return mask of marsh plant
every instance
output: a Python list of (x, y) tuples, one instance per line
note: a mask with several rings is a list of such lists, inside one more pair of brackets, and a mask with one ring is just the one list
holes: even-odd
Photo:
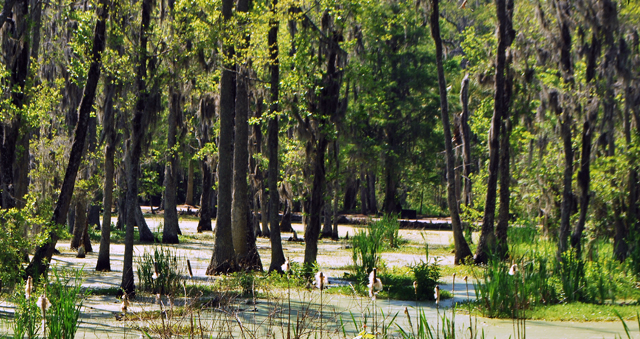
[(14, 298), (16, 309), (12, 326), (14, 333), (14, 338), (36, 338), (41, 332), (43, 337), (52, 338), (74, 338), (79, 325), (79, 317), (84, 295), (81, 288), (82, 278), (82, 271), (61, 271), (55, 268), (51, 271), (52, 281), (46, 282), (41, 286), (34, 286), (32, 280), (28, 278), (25, 283), (24, 294), (20, 288)]
[(155, 247), (152, 253), (145, 251), (138, 263), (137, 275), (141, 290), (155, 294), (166, 295), (172, 296), (177, 294), (181, 288), (182, 276), (183, 269), (180, 265), (175, 250), (161, 247)]

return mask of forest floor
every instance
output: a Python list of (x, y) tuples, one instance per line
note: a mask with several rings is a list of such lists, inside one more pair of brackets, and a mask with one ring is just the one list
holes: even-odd
[[(306, 319), (305, 325), (298, 321), (298, 328), (304, 332), (323, 326), (327, 337), (343, 337), (339, 325), (342, 318), (351, 339), (357, 333), (351, 317), (357, 321), (367, 315), (369, 327), (374, 313), (378, 324), (389, 323), (387, 316), (398, 314), (392, 329), (399, 337), (398, 325), (406, 330), (410, 327), (404, 312), (406, 306), (415, 323), (417, 308), (423, 310), (428, 321), (432, 326), (443, 313), (451, 317), (453, 303), (461, 303), (467, 300), (467, 293), (458, 277), (454, 298), (443, 301), (438, 309), (434, 302), (419, 302), (379, 299), (376, 305), (368, 298), (324, 293), (321, 297), (319, 290), (291, 290), (291, 298), (293, 319)], [(264, 286), (256, 286), (257, 302), (254, 309), (252, 298), (238, 298), (232, 301), (233, 315), (211, 309), (205, 310), (198, 314), (209, 329), (217, 328), (218, 337), (264, 337), (270, 332), (279, 338), (286, 337), (286, 319), (288, 315), (287, 290)], [(121, 303), (113, 294), (86, 296), (83, 305), (80, 328), (76, 338), (104, 338), (142, 337), (139, 328), (150, 329), (168, 324), (157, 319), (117, 321)], [(437, 257), (445, 275), (441, 280), (441, 288), (452, 291), (451, 267), (453, 263), (451, 231), (426, 231), (401, 229), (400, 236), (406, 244), (398, 251), (383, 252), (381, 256), (387, 267), (403, 267), (424, 259), (423, 234), (427, 238), (432, 259)], [(69, 249), (69, 241), (60, 241), (56, 247), (62, 254), (54, 256), (52, 264), (58, 267), (83, 270), (84, 287), (94, 290), (117, 289), (121, 281), (124, 245), (118, 242), (111, 245), (111, 272), (105, 273), (94, 271), (100, 244), (94, 243), (94, 251), (82, 259), (76, 258), (76, 252)], [(210, 285), (219, 277), (206, 276), (205, 272), (212, 253), (213, 232), (196, 233), (197, 220), (181, 216), (181, 244), (171, 246), (182, 260), (189, 258), (193, 272), (187, 283), (203, 286)], [(613, 338), (617, 335), (625, 335), (621, 322), (570, 322), (526, 321), (526, 335), (531, 338)], [(348, 241), (343, 240), (347, 233), (353, 236), (359, 227), (351, 225), (339, 225), (340, 241), (319, 240), (318, 265), (329, 276), (330, 285), (346, 284), (341, 278), (350, 269), (352, 262)], [(514, 337), (514, 323), (510, 320), (501, 320), (470, 316), (460, 311), (460, 305), (454, 320), (459, 337), (469, 337), (470, 322), (476, 333), (483, 332), (487, 338), (501, 338)], [(305, 243), (286, 241), (292, 233), (283, 233), (283, 250), (292, 262), (303, 262)], [(159, 310), (161, 306), (156, 303), (153, 296), (142, 294), (131, 303), (130, 312)], [(263, 266), (268, 269), (270, 258), (270, 239), (258, 238), (257, 243)], [(146, 252), (152, 252), (155, 245), (141, 244), (134, 247), (134, 264)], [(160, 215), (148, 217), (147, 221), (152, 231), (157, 231), (163, 221)], [(190, 318), (172, 317), (174, 326), (190, 327)], [(15, 306), (5, 301), (0, 301), (0, 313), (12, 313)], [(632, 333), (638, 333), (637, 321), (629, 322)], [(302, 224), (293, 224), (299, 236), (304, 234)], [(174, 305), (184, 305), (184, 298), (176, 298)], [(318, 312), (323, 308), (322, 321), (318, 321)], [(472, 286), (469, 295), (474, 298)], [(163, 299), (164, 306), (170, 301)]]

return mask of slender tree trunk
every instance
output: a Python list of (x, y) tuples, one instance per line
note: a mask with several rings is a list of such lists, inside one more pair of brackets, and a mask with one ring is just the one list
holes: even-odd
[(377, 206), (376, 189), (376, 177), (375, 172), (371, 171), (368, 171), (367, 176), (368, 183), (367, 188), (368, 186), (368, 210), (370, 214), (377, 214), (378, 212)]
[[(271, 263), (268, 271), (281, 271), (281, 266), (285, 261), (284, 255), (281, 242), (281, 229), (279, 223), (279, 195), (277, 187), (279, 172), (278, 156), (279, 150), (278, 136), (279, 132), (278, 119), (277, 115), (273, 115), (268, 122), (267, 136), (268, 156), (269, 161), (268, 166), (269, 212), (269, 216), (271, 251)], [(278, 35), (279, 22), (276, 18), (278, 0), (271, 0), (270, 11), (274, 17), (270, 22), (270, 28), (268, 34), (268, 39), (270, 58), (270, 113), (274, 114), (279, 111), (279, 93), (280, 73)], [(265, 201), (261, 199), (261, 204)]]
[(462, 158), (463, 160), (463, 180), (464, 188), (462, 194), (462, 203), (468, 206), (473, 206), (473, 200), (471, 195), (472, 191), (472, 183), (470, 177), (472, 168), (471, 151), (471, 130), (468, 122), (470, 113), (468, 106), (469, 96), (468, 92), (469, 88), (469, 79), (468, 74), (466, 74), (461, 85), (461, 92), (460, 96), (462, 107), (463, 107), (461, 117), (462, 134), (463, 148), (462, 146), (463, 154)]
[(496, 255), (503, 260), (507, 258), (508, 254), (508, 248), (507, 237), (510, 214), (509, 216), (510, 208), (510, 144), (509, 140), (511, 133), (511, 122), (507, 113), (502, 126), (502, 132), (500, 150), (500, 162), (499, 166), (500, 170), (500, 204), (498, 214), (498, 221), (496, 227)]
[(168, 160), (165, 166), (165, 171), (164, 184), (165, 188), (164, 193), (164, 225), (162, 242), (166, 244), (175, 244), (179, 243), (178, 233), (179, 225), (176, 200), (177, 186), (178, 155), (176, 147), (177, 145), (177, 127), (181, 110), (181, 96), (179, 92), (175, 87), (175, 84), (169, 84), (169, 99), (168, 136), (167, 144), (168, 154)]
[(324, 202), (324, 194), (326, 178), (325, 177), (325, 169), (324, 164), (326, 149), (328, 142), (325, 136), (321, 134), (314, 148), (315, 150), (313, 165), (313, 182), (311, 190), (311, 197), (309, 205), (309, 222), (305, 230), (304, 238), (305, 244), (305, 248), (304, 265), (312, 265), (316, 262), (317, 254), (317, 245), (321, 227), (321, 214), (323, 210)]
[(571, 244), (574, 249), (576, 249), (576, 255), (579, 259), (582, 248), (581, 243), (582, 235), (585, 227), (589, 203), (590, 197), (590, 166), (592, 139), (593, 127), (597, 117), (597, 109), (594, 109), (587, 113), (583, 126), (581, 160), (580, 168), (578, 172), (577, 179), (578, 186), (581, 190), (580, 203), (580, 212), (579, 219), (575, 227), (571, 236)]
[[(212, 230), (211, 219), (213, 216), (211, 205), (211, 199), (213, 201), (212, 176), (210, 160), (208, 156), (204, 156), (200, 161), (200, 166), (202, 174), (202, 191), (200, 205), (200, 214), (197, 229), (198, 233)], [(215, 101), (213, 97), (209, 95), (205, 95), (200, 101), (200, 105), (198, 113), (200, 121), (200, 127), (198, 140), (200, 149), (203, 149), (209, 141), (210, 123), (215, 114)]]
[(459, 264), (463, 263), (467, 258), (473, 256), (463, 235), (455, 194), (454, 169), (454, 156), (452, 147), (446, 88), (446, 84), (443, 67), (442, 42), (440, 35), (439, 16), (439, 0), (431, 0), (431, 12), (430, 16), (431, 34), (435, 42), (436, 48), (436, 62), (437, 66), (440, 100), (441, 117), (443, 125), (445, 141), (445, 149), (447, 166), (448, 194), (448, 203), (451, 215), (454, 236), (455, 256), (454, 263)]
[[(92, 61), (87, 75), (87, 79), (82, 99), (78, 111), (78, 119), (74, 133), (74, 138), (64, 179), (51, 221), (55, 225), (63, 225), (66, 218), (74, 188), (77, 172), (81, 162), (88, 126), (90, 113), (92, 109), (100, 73), (101, 56), (105, 43), (105, 28), (109, 5), (108, 0), (101, 0), (96, 8), (97, 18), (94, 32), (93, 47), (91, 57)], [(46, 272), (58, 238), (56, 231), (51, 231), (43, 245), (37, 247), (30, 263), (26, 270), (26, 275), (35, 277)]]
[(363, 168), (361, 168), (360, 171), (360, 188), (361, 214), (366, 215), (368, 212), (368, 202), (367, 193), (368, 189), (367, 185), (368, 185), (366, 178), (365, 172)]
[[(104, 210), (101, 231), (100, 247), (96, 267), (96, 271), (111, 271), (110, 262), (110, 237), (111, 215), (113, 184), (114, 165), (115, 145), (115, 131), (113, 128), (113, 119), (114, 117), (112, 97), (109, 93), (113, 93), (113, 83), (111, 79), (106, 87), (107, 97), (105, 101), (104, 117), (103, 126), (111, 126), (110, 131), (106, 132), (105, 159), (105, 177), (104, 182), (103, 205)], [(108, 122), (104, 121), (111, 120)]]
[(194, 164), (192, 160), (188, 160), (188, 172), (187, 187), (185, 204), (191, 206), (195, 205), (194, 204)]
[[(125, 244), (122, 280), (120, 287), (124, 293), (130, 296), (135, 294), (133, 263), (133, 256), (134, 226), (136, 222), (136, 217), (138, 206), (138, 188), (139, 166), (142, 149), (142, 141), (148, 122), (148, 110), (145, 106), (150, 97), (147, 87), (147, 64), (148, 54), (147, 45), (150, 28), (153, 0), (143, 0), (141, 4), (141, 20), (137, 66), (135, 79), (138, 95), (132, 121), (132, 128), (125, 162), (127, 162), (126, 171), (127, 184), (126, 203), (127, 214), (126, 219)], [(140, 238), (142, 242), (142, 229), (139, 223)]]
[[(207, 270), (207, 275), (232, 272), (237, 270), (233, 245), (231, 223), (231, 212), (233, 167), (233, 128), (235, 91), (233, 65), (228, 63), (222, 71), (220, 82), (220, 106), (219, 115), (220, 119), (218, 173), (218, 195), (217, 200), (218, 204), (213, 255)], [(222, 14), (225, 25), (229, 23), (232, 15), (233, 0), (222, 0)], [(226, 57), (232, 57), (233, 49), (229, 44), (224, 44), (224, 52)]]
[(498, 169), (500, 158), (500, 130), (502, 119), (506, 112), (505, 101), (505, 77), (506, 49), (509, 44), (507, 33), (507, 10), (505, 0), (495, 0), (498, 22), (498, 42), (496, 62), (494, 106), (494, 112), (491, 123), (491, 127), (489, 135), (489, 162), (487, 191), (480, 239), (476, 250), (475, 263), (480, 264), (487, 263), (489, 253), (494, 250), (495, 243), (494, 226), (496, 203), (498, 173)]
[(567, 250), (567, 239), (569, 235), (570, 221), (573, 197), (572, 190), (573, 162), (573, 155), (571, 131), (571, 127), (572, 123), (570, 114), (566, 110), (562, 114), (561, 133), (565, 154), (565, 163), (563, 183), (563, 193), (561, 209), (561, 219), (559, 233), (557, 257), (561, 259), (561, 255)]

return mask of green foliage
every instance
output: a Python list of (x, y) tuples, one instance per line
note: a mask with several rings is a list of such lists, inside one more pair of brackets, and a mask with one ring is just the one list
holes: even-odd
[(366, 230), (360, 230), (351, 238), (352, 252), (352, 257), (355, 268), (355, 274), (357, 281), (364, 282), (369, 273), (375, 267), (377, 268), (380, 263), (379, 254), (384, 245), (383, 241), (386, 231), (382, 222), (372, 222)]
[(68, 271), (58, 271), (55, 267), (52, 271), (54, 279), (46, 288), (46, 294), (52, 304), (47, 313), (47, 320), (48, 338), (62, 339), (75, 337), (79, 324), (78, 320), (84, 297), (84, 293), (82, 289), (82, 270)]
[(156, 294), (176, 296), (181, 287), (182, 279), (182, 269), (179, 265), (179, 262), (175, 251), (168, 248), (154, 247), (153, 254), (145, 251), (142, 257), (138, 262), (137, 275), (141, 290)]
[(413, 273), (415, 280), (413, 281), (417, 282), (416, 300), (435, 300), (434, 295), (434, 290), (440, 278), (440, 270), (437, 262), (429, 263), (421, 260), (420, 262), (412, 265), (410, 267)]

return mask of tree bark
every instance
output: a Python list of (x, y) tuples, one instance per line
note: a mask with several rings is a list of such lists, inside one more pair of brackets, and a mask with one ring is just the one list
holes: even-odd
[(188, 172), (187, 187), (185, 204), (191, 206), (195, 205), (194, 204), (194, 166), (193, 161), (189, 159), (188, 162)]
[(462, 108), (463, 106), (461, 117), (461, 127), (463, 147), (462, 146), (463, 154), (462, 158), (463, 160), (463, 182), (462, 203), (468, 206), (473, 206), (472, 191), (472, 183), (470, 177), (472, 168), (471, 151), (471, 130), (468, 122), (470, 114), (468, 106), (469, 96), (468, 92), (469, 88), (469, 78), (467, 73), (462, 80), (460, 97)]
[[(63, 225), (68, 211), (74, 188), (77, 172), (81, 162), (88, 127), (90, 112), (91, 112), (100, 75), (101, 56), (105, 45), (105, 29), (109, 5), (108, 0), (101, 0), (96, 9), (98, 19), (94, 30), (93, 47), (91, 55), (91, 62), (83, 95), (78, 111), (78, 119), (74, 133), (74, 138), (64, 179), (58, 200), (57, 200), (51, 222), (55, 226)], [(26, 269), (26, 275), (34, 277), (47, 272), (49, 262), (54, 251), (57, 240), (57, 234), (54, 230), (49, 233), (48, 238), (42, 245), (37, 247), (33, 257), (29, 265)]]
[(442, 48), (442, 41), (440, 36), (439, 15), (439, 0), (431, 0), (431, 11), (430, 16), (431, 34), (434, 40), (436, 47), (436, 60), (438, 76), (441, 116), (444, 131), (447, 175), (448, 185), (448, 203), (451, 215), (454, 238), (455, 253), (454, 264), (463, 264), (465, 260), (472, 255), (462, 231), (455, 193), (454, 170), (454, 156), (452, 146), (446, 88), (446, 82), (444, 74)]
[(177, 126), (180, 119), (181, 109), (181, 95), (175, 87), (175, 84), (169, 84), (169, 99), (168, 136), (167, 144), (168, 154), (168, 160), (165, 166), (165, 171), (164, 184), (165, 188), (164, 193), (164, 225), (162, 242), (165, 244), (179, 244), (178, 231), (179, 228), (178, 219), (176, 197), (177, 187), (178, 156), (176, 147), (177, 145)]
[[(219, 115), (220, 119), (218, 173), (218, 204), (213, 255), (206, 272), (209, 275), (232, 272), (237, 270), (233, 245), (231, 225), (231, 212), (233, 168), (233, 127), (235, 94), (234, 75), (234, 65), (227, 63), (222, 71), (220, 82), (220, 106)], [(224, 24), (228, 24), (231, 20), (233, 0), (222, 0), (222, 13)], [(233, 53), (233, 47), (225, 43), (223, 49), (226, 57), (231, 57)]]
[[(122, 279), (120, 287), (122, 291), (131, 297), (135, 294), (135, 290), (133, 266), (133, 256), (134, 226), (136, 222), (136, 215), (139, 208), (138, 201), (138, 190), (139, 166), (142, 149), (142, 139), (148, 123), (148, 110), (145, 106), (150, 99), (150, 95), (147, 88), (147, 68), (148, 54), (147, 45), (150, 28), (153, 0), (143, 0), (141, 4), (141, 21), (139, 41), (139, 50), (135, 80), (138, 96), (135, 107), (132, 122), (132, 128), (125, 162), (129, 165), (125, 166), (127, 183), (126, 204), (127, 213), (126, 218), (125, 244)], [(138, 224), (142, 242), (142, 227)]]
[(317, 246), (321, 225), (321, 214), (323, 210), (324, 202), (324, 192), (326, 183), (324, 162), (326, 149), (328, 142), (325, 136), (321, 134), (318, 140), (314, 146), (313, 175), (313, 182), (311, 190), (311, 195), (309, 205), (309, 223), (305, 229), (304, 239), (305, 243), (305, 248), (304, 265), (312, 265), (316, 262), (317, 254)]
[(597, 108), (588, 112), (583, 125), (582, 145), (581, 158), (581, 162), (577, 177), (578, 186), (581, 190), (580, 203), (580, 213), (578, 221), (574, 228), (571, 238), (571, 245), (576, 251), (576, 255), (579, 259), (580, 257), (582, 249), (581, 243), (583, 232), (585, 227), (589, 203), (590, 197), (590, 165), (593, 127), (597, 117)]
[[(279, 166), (278, 162), (279, 144), (278, 138), (279, 130), (278, 116), (274, 114), (279, 111), (279, 86), (280, 80), (279, 47), (277, 38), (279, 25), (277, 18), (277, 0), (271, 0), (270, 10), (274, 18), (270, 20), (270, 28), (268, 34), (268, 39), (270, 58), (270, 106), (269, 110), (272, 115), (268, 122), (267, 136), (268, 156), (269, 161), (268, 166), (269, 212), (269, 216), (271, 252), (271, 263), (268, 271), (281, 271), (281, 266), (285, 261), (284, 255), (281, 242), (281, 229), (279, 223), (279, 195), (278, 188)], [(263, 198), (261, 204), (265, 203)]]
[[(2, 44), (5, 48), (3, 55), (6, 67), (10, 74), (9, 84), (11, 102), (16, 108), (16, 112), (22, 108), (25, 100), (24, 91), (30, 63), (30, 35), (28, 15), (29, 15), (29, 0), (21, 0), (19, 1), (6, 1), (1, 16), (6, 20), (0, 22), (2, 32)], [(16, 195), (14, 181), (14, 166), (16, 158), (16, 145), (21, 138), (20, 133), (20, 128), (23, 124), (22, 116), (18, 113), (9, 114), (0, 125), (0, 173), (1, 207), (7, 209), (16, 207)]]
[(505, 0), (495, 0), (498, 22), (498, 41), (495, 80), (494, 109), (489, 136), (489, 161), (487, 191), (480, 239), (476, 251), (475, 264), (487, 264), (489, 254), (493, 249), (495, 245), (494, 224), (496, 204), (496, 193), (498, 177), (500, 130), (502, 117), (505, 111), (504, 107), (505, 71), (507, 40), (505, 21), (506, 23), (506, 5)]
[[(211, 219), (213, 216), (211, 205), (212, 195), (212, 175), (211, 168), (208, 156), (204, 156), (200, 161), (200, 165), (202, 174), (202, 191), (200, 205), (200, 214), (197, 228), (197, 232), (210, 231), (212, 230)], [(213, 97), (206, 95), (200, 100), (199, 115), (200, 122), (199, 139), (198, 138), (200, 149), (203, 149), (209, 141), (210, 123), (215, 114), (215, 101)]]

